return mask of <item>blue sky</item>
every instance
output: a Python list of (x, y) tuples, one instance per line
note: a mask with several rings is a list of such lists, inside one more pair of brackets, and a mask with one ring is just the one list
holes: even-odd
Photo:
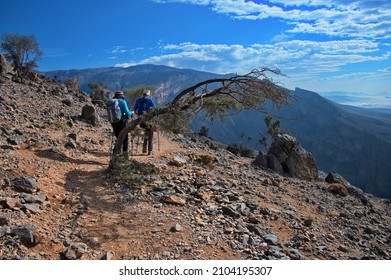
[(368, 1), (358, 0), (273, 0), (266, 1), (224, 0), (113, 0), (109, 1), (89, 0), (15, 0), (2, 2), (0, 14), (0, 33), (34, 34), (44, 54), (39, 66), (40, 71), (90, 68), (110, 66), (122, 67), (148, 63), (220, 73), (244, 73), (263, 66), (279, 68), (288, 77), (276, 79), (290, 89), (298, 87), (318, 92), (342, 91), (359, 93), (372, 97), (376, 103), (391, 102), (385, 95), (391, 96), (391, 0)]

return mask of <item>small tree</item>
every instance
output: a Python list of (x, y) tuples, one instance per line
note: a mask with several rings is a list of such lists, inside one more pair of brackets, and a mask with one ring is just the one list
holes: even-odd
[(98, 83), (92, 82), (91, 81), (88, 85), (88, 87), (92, 90), (91, 95), (92, 100), (101, 100), (103, 101), (107, 99), (107, 96), (105, 96), (105, 92), (108, 92), (108, 85), (104, 82), (102, 81)]
[(209, 132), (209, 128), (205, 126), (201, 126), (200, 129), (199, 135), (206, 137), (208, 137)]
[(267, 114), (264, 120), (266, 125), (267, 131), (267, 135), (261, 134), (261, 139), (258, 141), (266, 148), (268, 148), (268, 136), (270, 136), (272, 142), (279, 134), (281, 134), (282, 133), (281, 124), (280, 120), (273, 120), (273, 117), (269, 114)]
[(79, 77), (71, 77), (73, 78), (68, 78), (63, 81), (64, 84), (70, 89), (74, 91), (79, 91), (80, 89), (80, 81)]
[(37, 63), (41, 58), (42, 52), (39, 48), (38, 43), (36, 39), (33, 35), (21, 35), (15, 34), (7, 33), (2, 35), (1, 49), (5, 51), (5, 56), (11, 64), (19, 77), (26, 77), (31, 71), (37, 67)]

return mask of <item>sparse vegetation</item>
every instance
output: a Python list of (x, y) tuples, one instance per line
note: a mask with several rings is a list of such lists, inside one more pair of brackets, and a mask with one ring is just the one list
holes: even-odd
[(42, 52), (39, 48), (38, 40), (32, 35), (23, 35), (8, 33), (2, 35), (1, 49), (5, 51), (5, 56), (11, 64), (19, 77), (25, 78), (37, 67), (37, 63), (41, 58)]
[(261, 138), (259, 141), (264, 147), (268, 148), (269, 144), (269, 140), (270, 141), (272, 142), (273, 140), (277, 135), (282, 133), (281, 124), (280, 120), (273, 120), (273, 117), (269, 114), (267, 114), (264, 120), (266, 125), (267, 130), (266, 133), (268, 134), (261, 134)]
[(137, 187), (142, 185), (148, 182), (148, 175), (154, 174), (156, 171), (154, 165), (142, 163), (134, 160), (129, 160), (124, 157), (119, 157), (115, 162), (115, 166), (113, 170), (113, 176), (116, 180), (116, 181), (120, 183), (125, 184), (129, 187)]
[(69, 87), (76, 89), (80, 89), (80, 82), (78, 78), (79, 77), (72, 77), (74, 78), (69, 78), (64, 80), (64, 84), (68, 86)]
[(209, 129), (209, 128), (205, 126), (201, 126), (199, 134), (201, 136), (208, 137)]
[(102, 81), (98, 83), (92, 82), (88, 84), (88, 87), (92, 90), (91, 95), (90, 94), (92, 100), (99, 100), (103, 101), (107, 99), (107, 96), (105, 96), (105, 91), (108, 91), (108, 85), (104, 82)]

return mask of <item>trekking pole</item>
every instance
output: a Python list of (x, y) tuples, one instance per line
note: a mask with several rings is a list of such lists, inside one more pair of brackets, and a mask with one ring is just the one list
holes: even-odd
[(160, 153), (160, 129), (158, 125), (157, 126), (157, 134), (158, 146), (158, 150)]
[(113, 148), (114, 142), (114, 134), (112, 131), (111, 136), (111, 140), (110, 149), (109, 153), (111, 158), (113, 155), (113, 150), (114, 146)]
[(134, 135), (131, 134), (131, 141), (130, 139), (131, 143), (130, 154), (131, 160), (133, 158), (133, 154), (134, 144)]

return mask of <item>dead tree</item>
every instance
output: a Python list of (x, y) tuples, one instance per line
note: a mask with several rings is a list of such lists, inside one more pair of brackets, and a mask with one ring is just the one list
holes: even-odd
[(131, 120), (123, 130), (122, 130), (117, 139), (114, 148), (113, 157), (117, 156), (120, 152), (123, 141), (126, 135), (137, 127), (141, 122), (147, 122), (158, 116), (170, 113), (189, 111), (194, 112), (202, 110), (206, 113), (206, 118), (213, 119), (217, 117), (223, 119), (231, 111), (238, 112), (242, 110), (254, 109), (259, 111), (266, 112), (264, 105), (265, 101), (270, 101), (272, 105), (278, 108), (289, 103), (290, 96), (288, 90), (276, 84), (266, 75), (270, 73), (278, 75), (282, 75), (278, 69), (263, 68), (256, 69), (245, 75), (237, 75), (230, 77), (226, 77), (207, 80), (199, 83), (182, 91), (169, 103), (165, 107), (156, 108), (139, 118)]

